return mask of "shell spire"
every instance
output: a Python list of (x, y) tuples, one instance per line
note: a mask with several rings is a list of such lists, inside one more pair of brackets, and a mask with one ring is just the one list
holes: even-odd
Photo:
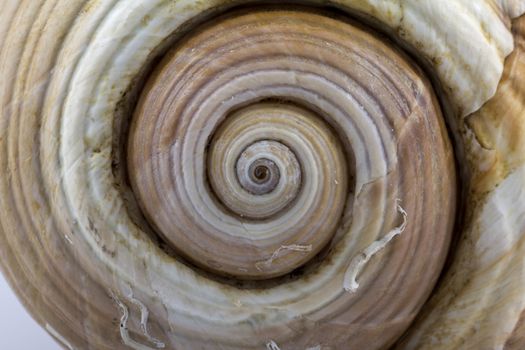
[(25, 306), (54, 339), (67, 349), (184, 349), (273, 350), (376, 349), (524, 349), (525, 279), (523, 275), (525, 204), (525, 1), (500, 0), (386, 1), (337, 0), (266, 4), (262, 1), (66, 0), (5, 0), (0, 13), (0, 189), (0, 268)]

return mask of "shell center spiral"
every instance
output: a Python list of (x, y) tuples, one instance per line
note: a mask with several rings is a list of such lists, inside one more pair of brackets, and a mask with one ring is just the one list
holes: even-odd
[[(336, 20), (297, 11), (290, 13), (294, 21), (273, 20), (271, 16), (260, 16), (263, 12), (218, 18), (181, 41), (163, 60), (152, 75), (136, 109), (130, 135), (129, 157), (133, 171), (131, 178), (133, 189), (146, 217), (161, 237), (181, 256), (208, 271), (244, 279), (267, 279), (282, 276), (304, 266), (323, 250), (335, 236), (351, 194), (354, 170), (352, 151), (338, 132), (332, 114), (338, 112), (323, 110), (328, 104), (318, 97), (324, 95), (327, 88), (318, 83), (330, 68), (303, 58), (307, 46), (325, 45), (315, 35), (304, 33), (304, 25), (315, 23), (314, 19), (320, 18), (331, 26), (341, 24)], [(345, 42), (349, 39), (343, 33), (333, 39)]]

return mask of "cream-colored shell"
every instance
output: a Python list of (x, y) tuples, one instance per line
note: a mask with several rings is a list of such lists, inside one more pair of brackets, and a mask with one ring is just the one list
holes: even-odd
[[(184, 265), (167, 259), (155, 244), (141, 235), (127, 213), (124, 201), (114, 182), (111, 164), (112, 130), (116, 105), (153, 52), (182, 24), (206, 10), (247, 1), (85, 0), (7, 0), (1, 5), (0, 22), (0, 167), (5, 170), (0, 178), (0, 248), (3, 270), (25, 304), (44, 304), (34, 315), (67, 348), (87, 348), (86, 339), (82, 339), (77, 325), (66, 326), (57, 318), (46, 316), (53, 305), (38, 293), (68, 294), (68, 289), (89, 290), (93, 278), (112, 287), (113, 300), (104, 295), (84, 295), (85, 300), (99, 300), (125, 324), (131, 316), (144, 324), (147, 345), (132, 339), (124, 326), (120, 333), (123, 343), (133, 349), (161, 348), (167, 344), (178, 344), (184, 349), (193, 341), (191, 332), (205, 332), (225, 349), (238, 349), (223, 328), (235, 324), (241, 334), (254, 326), (241, 320), (256, 320), (261, 325), (296, 317), (296, 309), (315, 308), (315, 296), (307, 297), (312, 289), (326, 282), (321, 275), (315, 280), (274, 288), (266, 293), (250, 294), (205, 278)], [(453, 115), (461, 120), (457, 137), (465, 146), (466, 159), (460, 166), (469, 167), (473, 181), (467, 200), (469, 217), (465, 224), (452, 264), (434, 296), (399, 347), (410, 349), (503, 349), (525, 308), (525, 279), (522, 270), (525, 254), (521, 236), (525, 233), (525, 160), (521, 133), (515, 132), (520, 147), (507, 146), (500, 133), (525, 123), (520, 117), (503, 129), (499, 121), (508, 117), (495, 108), (486, 118), (482, 111), (469, 117), (494, 95), (502, 76), (505, 59), (513, 49), (513, 37), (510, 29), (511, 19), (525, 12), (525, 1), (480, 1), (458, 0), (434, 1), (369, 1), (335, 0), (329, 2), (345, 10), (367, 18), (396, 38), (430, 67), (451, 104)], [(63, 260), (72, 267), (64, 273), (62, 285), (48, 282), (46, 276), (54, 273), (53, 268), (36, 262)], [(83, 324), (84, 330), (94, 347), (103, 343), (111, 330), (98, 329), (96, 324)], [(167, 338), (158, 340), (147, 331), (148, 312), (164, 315), (169, 323), (165, 332), (159, 332), (159, 325), (149, 324), (152, 333), (157, 332)], [(520, 106), (511, 113), (523, 116), (523, 106), (519, 100), (511, 100)], [(497, 120), (494, 124), (475, 123), (476, 118)], [(268, 349), (278, 349), (278, 344), (268, 337)], [(34, 154), (40, 158), (20, 158), (19, 154)], [(376, 238), (361, 241), (363, 249)], [(512, 166), (497, 167), (510, 158)], [(116, 303), (122, 314), (116, 314), (112, 308)], [(87, 314), (91, 306), (78, 305)], [(41, 127), (46, 133), (35, 134), (36, 127)], [(387, 169), (383, 169), (376, 176), (386, 176)], [(464, 125), (462, 117), (473, 123)], [(488, 141), (480, 146), (479, 139)]]

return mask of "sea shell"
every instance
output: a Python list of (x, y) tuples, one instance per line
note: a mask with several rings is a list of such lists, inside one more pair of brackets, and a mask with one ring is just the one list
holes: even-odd
[(522, 240), (525, 223), (525, 27), (525, 1), (500, 0), (392, 1), (331, 0), (265, 4), (259, 1), (129, 0), (7, 0), (0, 15), (0, 165), (0, 265), (10, 284), (37, 321), (66, 349), (430, 349), (522, 349), (525, 345), (522, 313), (525, 309)]

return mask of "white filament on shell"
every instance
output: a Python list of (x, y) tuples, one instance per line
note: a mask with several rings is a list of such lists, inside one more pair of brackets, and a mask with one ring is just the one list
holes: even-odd
[(272, 340), (266, 344), (267, 350), (281, 350), (279, 346), (277, 345), (275, 341)]
[(165, 344), (159, 340), (150, 335), (147, 328), (147, 324), (149, 317), (149, 311), (145, 305), (139, 300), (134, 298), (132, 294), (131, 293), (128, 297), (128, 298), (131, 302), (138, 306), (141, 311), (141, 329), (145, 337), (158, 348), (164, 348)]
[(359, 288), (359, 284), (357, 281), (357, 277), (364, 267), (375, 254), (386, 247), (387, 244), (394, 238), (402, 233), (405, 229), (407, 225), (407, 212), (399, 205), (400, 200), (398, 198), (396, 206), (399, 212), (403, 217), (403, 221), (401, 225), (393, 229), (380, 239), (369, 245), (364, 251), (353, 258), (348, 269), (345, 273), (343, 283), (343, 288), (347, 291), (353, 293)]
[(290, 245), (283, 245), (278, 248), (272, 255), (269, 259), (256, 263), (256, 268), (260, 271), (262, 271), (262, 267), (264, 266), (269, 267), (272, 263), (274, 260), (278, 258), (281, 251), (286, 250), (300, 252), (310, 252), (312, 249), (312, 245), (305, 245), (294, 244)]
[[(153, 348), (137, 342), (130, 337), (129, 332), (127, 327), (127, 323), (129, 318), (129, 311), (127, 306), (117, 297), (116, 293), (111, 292), (112, 297), (122, 311), (122, 316), (120, 322), (120, 333), (124, 344), (136, 350), (156, 350)], [(133, 298), (132, 294), (128, 295), (128, 299), (139, 307), (141, 311), (141, 328), (144, 335), (147, 339), (155, 345), (156, 349), (161, 349), (165, 347), (164, 343), (154, 338), (148, 333), (147, 328), (147, 321), (149, 316), (149, 312), (143, 303)]]
[[(277, 345), (275, 341), (272, 340), (266, 344), (266, 346), (267, 350), (281, 350), (279, 346)], [(314, 347), (310, 347), (305, 350), (321, 350), (321, 345), (318, 345)]]
[(64, 236), (66, 240), (69, 244), (74, 245), (72, 240), (68, 235), (64, 235)]

